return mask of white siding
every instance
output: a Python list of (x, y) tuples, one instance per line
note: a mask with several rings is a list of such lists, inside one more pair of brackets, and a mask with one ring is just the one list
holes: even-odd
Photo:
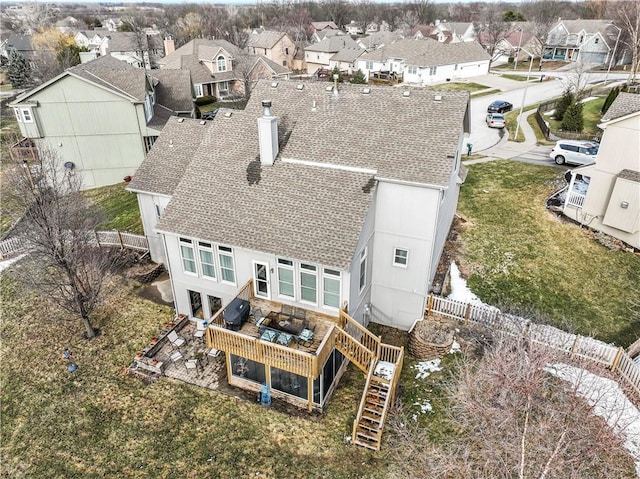
[(158, 219), (158, 213), (163, 214), (166, 207), (170, 200), (170, 197), (166, 196), (141, 193), (137, 194), (138, 203), (143, 225), (144, 233), (148, 240), (151, 259), (157, 263), (162, 263), (167, 266), (165, 255), (165, 250), (162, 235), (155, 231)]

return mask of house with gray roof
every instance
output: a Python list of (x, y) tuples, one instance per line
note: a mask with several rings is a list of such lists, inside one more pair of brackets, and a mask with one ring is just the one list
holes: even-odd
[(436, 20), (434, 25), (433, 25), (427, 35), (424, 35), (422, 30), (416, 32), (417, 36), (428, 36), (440, 42), (445, 43), (472, 42), (477, 39), (477, 32), (473, 22), (449, 22)]
[(253, 33), (249, 36), (246, 49), (248, 53), (264, 56), (275, 63), (286, 68), (291, 68), (292, 62), (296, 54), (297, 47), (291, 37), (286, 32), (272, 31), (265, 30), (259, 33)]
[(305, 60), (307, 67), (307, 74), (312, 75), (319, 69), (329, 69), (331, 58), (340, 51), (347, 48), (354, 49), (360, 48), (357, 42), (347, 35), (340, 35), (325, 38), (320, 42), (309, 45), (305, 48)]
[(288, 68), (282, 66), (261, 55), (248, 54), (229, 42), (224, 40), (194, 39), (161, 59), (160, 64), (160, 69), (181, 69), (190, 71), (196, 98), (210, 96), (221, 99), (244, 96), (247, 88), (259, 78), (288, 78), (291, 72)]
[(557, 194), (562, 199), (561, 210), (564, 215), (593, 230), (600, 231), (616, 238), (635, 248), (640, 248), (640, 95), (621, 92), (604, 115), (599, 126), (603, 133), (595, 163), (570, 170), (570, 183)]
[(332, 70), (335, 68), (342, 72), (350, 75), (357, 71), (357, 61), (360, 56), (365, 53), (365, 50), (358, 48), (344, 48), (333, 55), (330, 59), (329, 69)]
[(121, 182), (124, 177), (132, 175), (141, 163), (169, 117), (175, 115), (190, 117), (194, 115), (190, 77), (188, 71), (151, 72), (130, 65), (108, 55), (69, 69), (38, 87), (17, 97), (12, 103), (23, 140), (12, 148), (12, 155), (20, 156), (33, 146), (45, 148), (57, 154), (61, 162), (83, 176), (83, 187), (87, 189)]
[[(372, 377), (378, 375), (383, 350), (390, 399), (401, 365), (402, 349), (382, 344), (364, 328), (372, 321), (406, 330), (424, 314), (428, 295), (455, 212), (462, 176), (461, 156), (465, 136), (469, 131), (469, 96), (467, 92), (340, 85), (332, 87), (318, 82), (259, 81), (243, 111), (220, 111), (212, 121), (200, 122), (172, 117), (127, 188), (136, 193), (153, 260), (164, 263), (169, 270), (176, 312), (204, 325), (207, 346), (225, 352), (229, 384), (259, 393), (266, 384), (272, 396), (308, 409), (324, 409), (348, 360)], [(363, 429), (354, 425), (354, 443), (377, 449), (384, 419), (377, 418)]]
[(486, 51), (476, 42), (442, 43), (429, 38), (419, 39), (409, 38), (400, 40), (393, 43), (361, 55), (358, 60), (358, 67), (366, 76), (374, 81), (391, 77), (402, 78), (405, 83), (421, 85), (440, 83), (451, 80), (474, 77), (488, 74), (490, 58)]
[(543, 58), (547, 59), (562, 60), (574, 62), (593, 63), (603, 65), (608, 65), (612, 58), (615, 47), (621, 31), (611, 20), (584, 20), (561, 20), (550, 29), (545, 42), (543, 52)]

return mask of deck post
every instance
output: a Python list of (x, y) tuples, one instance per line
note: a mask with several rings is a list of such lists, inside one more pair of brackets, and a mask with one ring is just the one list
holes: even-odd
[(469, 320), (471, 309), (471, 303), (468, 303), (466, 308), (464, 321), (465, 325), (467, 325)]
[(94, 232), (96, 240), (98, 247), (101, 247), (99, 236), (98, 232), (95, 229)]
[(313, 380), (312, 376), (308, 376), (307, 381), (308, 379), (308, 388), (307, 386), (308, 392), (308, 411), (311, 412), (313, 411), (313, 393), (314, 395), (313, 388)]
[(433, 307), (434, 298), (433, 293), (431, 293), (428, 298), (427, 305), (427, 318), (431, 316), (431, 312)]
[(121, 248), (122, 249), (124, 249), (124, 245), (121, 233), (119, 230), (116, 230), (116, 231)]
[(611, 371), (614, 372), (616, 371), (620, 362), (623, 352), (624, 354), (624, 349), (620, 346), (613, 361), (611, 365)]
[(581, 336), (577, 335), (572, 346), (570, 357), (572, 357), (574, 356), (581, 339)]

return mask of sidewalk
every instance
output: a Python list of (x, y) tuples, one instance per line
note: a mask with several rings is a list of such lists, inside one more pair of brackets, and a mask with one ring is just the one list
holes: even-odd
[(479, 152), (480, 154), (487, 155), (483, 158), (464, 161), (462, 162), (466, 165), (491, 161), (495, 159), (511, 159), (522, 155), (536, 148), (537, 144), (537, 139), (533, 130), (527, 121), (528, 117), (536, 113), (536, 109), (523, 112), (520, 118), (520, 128), (526, 141), (522, 142), (507, 141), (508, 135), (506, 135), (500, 143), (486, 150)]

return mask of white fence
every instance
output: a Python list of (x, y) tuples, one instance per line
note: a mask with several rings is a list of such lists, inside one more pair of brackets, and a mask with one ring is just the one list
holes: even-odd
[[(99, 231), (93, 232), (97, 246), (117, 246), (123, 249), (126, 248), (141, 251), (148, 251), (148, 242), (145, 236), (126, 233), (115, 231)], [(0, 241), (0, 260), (9, 256), (13, 256), (28, 251), (29, 247), (29, 243), (21, 238), (12, 238), (6, 240)]]
[(469, 304), (437, 296), (430, 295), (427, 305), (427, 316), (433, 313), (458, 320), (483, 326), (500, 331), (513, 336), (526, 336), (533, 342), (570, 355), (591, 360), (607, 367), (621, 376), (636, 392), (640, 395), (640, 368), (623, 349), (592, 338), (568, 333), (552, 326), (535, 324), (526, 319), (511, 315), (505, 314), (495, 307)]

